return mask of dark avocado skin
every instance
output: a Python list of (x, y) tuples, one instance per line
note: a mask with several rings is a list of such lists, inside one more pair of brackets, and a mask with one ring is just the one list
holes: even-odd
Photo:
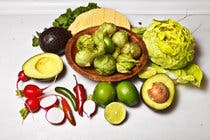
[(52, 27), (50, 28), (49, 28), (41, 33), (39, 37), (39, 43), (40, 47), (44, 52), (48, 52), (53, 53), (60, 55), (64, 54), (64, 50), (66, 45), (68, 41), (71, 37), (72, 36), (70, 32), (65, 29), (58, 27)]
[[(144, 94), (145, 94), (147, 93), (143, 93), (143, 92), (142, 88), (148, 85), (144, 83), (146, 82), (145, 81), (147, 81), (146, 79), (144, 82), (141, 87), (140, 91), (140, 95), (141, 99), (148, 107), (154, 111), (157, 111), (155, 112), (160, 111), (158, 112), (162, 111), (160, 112), (165, 111), (166, 111), (170, 109), (173, 103), (174, 98), (174, 93), (169, 93), (172, 94), (173, 94), (173, 98), (171, 103), (170, 101), (168, 105), (166, 108), (160, 109), (153, 107), (152, 107), (149, 105), (148, 104), (146, 100), (144, 100), (143, 95)], [(155, 101), (149, 100), (150, 102), (154, 102)], [(164, 74), (157, 74), (160, 75), (166, 75)], [(173, 87), (174, 87), (174, 85), (170, 85)], [(166, 86), (169, 88), (171, 87)], [(167, 100), (166, 102), (168, 102)]]

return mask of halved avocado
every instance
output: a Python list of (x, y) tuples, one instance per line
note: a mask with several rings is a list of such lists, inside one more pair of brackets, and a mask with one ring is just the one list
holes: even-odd
[(141, 89), (141, 95), (143, 100), (147, 105), (153, 109), (158, 110), (163, 110), (169, 107), (172, 103), (174, 99), (175, 90), (174, 83), (166, 74), (158, 74), (151, 77), (144, 82)]
[(31, 77), (29, 78), (40, 79), (49, 79), (54, 77), (58, 75), (62, 72), (63, 68), (63, 62), (61, 57), (53, 53), (42, 53), (37, 55), (36, 55), (30, 58), (23, 64), (22, 68), (26, 76)]

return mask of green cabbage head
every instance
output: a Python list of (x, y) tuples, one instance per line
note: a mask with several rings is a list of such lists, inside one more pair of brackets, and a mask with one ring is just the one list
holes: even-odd
[(147, 47), (150, 60), (154, 63), (161, 66), (161, 67), (171, 69), (177, 69), (185, 67), (188, 63), (192, 61), (194, 57), (194, 51), (195, 42), (193, 37), (188, 29), (177, 22), (171, 19), (167, 19), (169, 20), (158, 21), (160, 20), (154, 20), (152, 24), (149, 25), (143, 35), (143, 39), (145, 42)]

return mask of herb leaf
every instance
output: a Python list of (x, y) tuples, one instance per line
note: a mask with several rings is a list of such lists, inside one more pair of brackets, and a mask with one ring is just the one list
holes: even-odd
[(88, 11), (92, 9), (99, 8), (96, 3), (89, 3), (88, 6), (84, 7), (86, 6), (81, 6), (77, 8), (72, 11), (71, 8), (68, 8), (66, 11), (66, 13), (62, 14), (57, 18), (54, 20), (53, 25), (55, 27), (61, 27), (65, 29), (69, 29), (68, 28), (75, 19), (78, 16), (83, 13)]
[(35, 47), (39, 46), (39, 38), (38, 37), (34, 35), (32, 41), (32, 46)]
[[(62, 14), (57, 18), (53, 21), (52, 26), (55, 27), (60, 27), (65, 29), (69, 29), (68, 28), (78, 15), (79, 15), (92, 9), (99, 8), (96, 3), (90, 3), (85, 7), (86, 6), (81, 6), (73, 10), (70, 9), (72, 8), (68, 8), (65, 13)], [(37, 35), (34, 35), (32, 41), (32, 46), (35, 47), (39, 46), (39, 35), (42, 33), (36, 32)]]

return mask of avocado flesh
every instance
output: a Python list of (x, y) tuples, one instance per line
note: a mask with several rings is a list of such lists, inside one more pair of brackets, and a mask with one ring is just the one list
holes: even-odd
[[(157, 74), (146, 80), (142, 86), (141, 93), (142, 98), (145, 103), (150, 107), (156, 110), (163, 110), (169, 107), (172, 103), (174, 99), (175, 90), (174, 83), (166, 74)], [(163, 103), (157, 103), (150, 98), (148, 92), (148, 90), (152, 88), (153, 84), (154, 83), (156, 82), (159, 82), (164, 83), (167, 88), (168, 88), (169, 92), (169, 97), (167, 101)]]
[(22, 68), (26, 76), (31, 77), (29, 78), (40, 79), (49, 79), (54, 77), (58, 75), (62, 72), (63, 68), (63, 62), (60, 56), (57, 55), (53, 53), (43, 53), (36, 55), (30, 58), (23, 64)]

